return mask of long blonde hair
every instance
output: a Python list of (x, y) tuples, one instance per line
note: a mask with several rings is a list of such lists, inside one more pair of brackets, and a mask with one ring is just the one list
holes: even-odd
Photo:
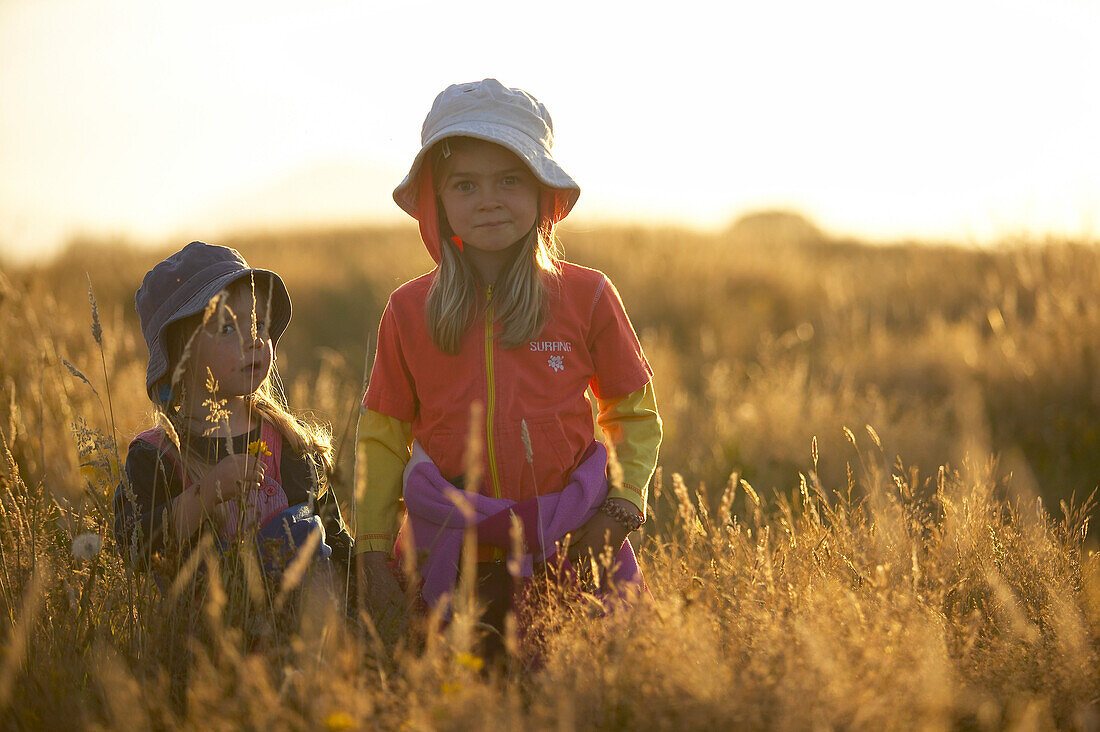
[[(515, 258), (494, 287), (495, 320), (502, 324), (502, 343), (505, 348), (514, 348), (536, 337), (545, 325), (550, 287), (557, 283), (560, 273), (561, 247), (554, 235), (553, 224), (540, 217), (525, 238)], [(473, 321), (479, 305), (479, 281), (467, 259), (450, 242), (451, 234), (442, 205), (437, 202), (441, 244), (440, 258), (426, 301), (426, 318), (428, 330), (436, 346), (445, 353), (457, 355), (463, 338)], [(438, 186), (442, 154), (438, 145), (431, 153), (431, 173)], [(455, 137), (447, 140), (452, 150), (471, 142), (471, 138)]]
[[(187, 427), (181, 409), (188, 386), (195, 380), (187, 378), (192, 343), (199, 332), (216, 313), (219, 318), (225, 318), (225, 290), (203, 311), (171, 325), (167, 334), (170, 387), (166, 392), (167, 398), (162, 401), (152, 396), (155, 424), (164, 430), (180, 454), (186, 474), (192, 482), (200, 481), (211, 466), (206, 455), (198, 452), (189, 437), (193, 434)], [(272, 371), (254, 392), (243, 397), (249, 411), (253, 410), (263, 420), (272, 424), (296, 456), (312, 455), (320, 462), (318, 496), (325, 493), (334, 462), (331, 428), (325, 423), (304, 419), (291, 413), (285, 403), (273, 363)]]

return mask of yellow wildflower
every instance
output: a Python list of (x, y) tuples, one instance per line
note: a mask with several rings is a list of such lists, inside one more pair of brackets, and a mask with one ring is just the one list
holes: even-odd
[(340, 711), (331, 713), (324, 718), (323, 723), (325, 728), (334, 732), (341, 732), (351, 729), (355, 726), (355, 722), (351, 715), (345, 712)]
[(248, 443), (247, 450), (248, 454), (260, 456), (268, 456), (272, 455), (265, 441), (258, 439)]
[(480, 657), (474, 654), (467, 652), (460, 652), (455, 657), (457, 663), (474, 671), (480, 671), (484, 665), (484, 660)]

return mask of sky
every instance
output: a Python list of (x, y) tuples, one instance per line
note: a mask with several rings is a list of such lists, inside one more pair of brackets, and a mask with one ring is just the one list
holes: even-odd
[(908, 238), (984, 242), (1020, 235), (1096, 236), (1100, 215), (1100, 4), (1091, 0), (866, 2), (856, 0), (749, 2), (396, 2), (168, 0), (0, 0), (0, 253), (17, 259), (48, 255), (74, 236), (116, 236), (157, 245), (218, 237), (236, 230), (304, 225), (390, 223), (404, 216), (389, 197), (418, 149), (421, 124), (436, 94), (449, 84), (491, 77), (531, 92), (547, 105), (555, 121), (555, 157), (583, 188), (569, 225), (614, 221), (718, 228), (755, 209), (797, 209), (831, 233), (885, 241)]

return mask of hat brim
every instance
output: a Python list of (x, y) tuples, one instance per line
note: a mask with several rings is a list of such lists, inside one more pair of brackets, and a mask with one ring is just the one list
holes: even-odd
[[(251, 277), (269, 278), (271, 299), (269, 303), (271, 318), (269, 329), (273, 346), (277, 346), (278, 340), (290, 322), (292, 315), (292, 306), (288, 291), (279, 275), (269, 270), (261, 269), (242, 269), (237, 268), (230, 271), (216, 274), (208, 281), (200, 286), (190, 298), (177, 308), (161, 327), (149, 345), (150, 355), (147, 371), (147, 391), (152, 395), (156, 386), (167, 374), (169, 366), (165, 337), (172, 325), (203, 311), (214, 297), (237, 281)], [(257, 290), (261, 292), (268, 290), (257, 283)]]
[(554, 192), (552, 223), (556, 223), (566, 216), (579, 198), (580, 189), (577, 183), (566, 173), (541, 144), (525, 134), (511, 127), (490, 121), (464, 120), (442, 128), (425, 141), (416, 156), (405, 179), (394, 189), (393, 196), (395, 202), (413, 218), (421, 219), (422, 213), (418, 193), (418, 179), (425, 157), (434, 145), (444, 139), (456, 137), (467, 137), (498, 144), (512, 152), (525, 163), (542, 185)]

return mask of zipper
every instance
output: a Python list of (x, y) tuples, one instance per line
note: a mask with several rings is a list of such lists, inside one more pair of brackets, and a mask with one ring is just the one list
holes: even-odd
[(500, 498), (501, 494), (499, 474), (495, 454), (495, 446), (493, 436), (493, 430), (495, 406), (495, 387), (493, 353), (494, 327), (494, 305), (492, 299), (492, 287), (491, 283), (486, 291), (485, 349), (487, 386), (486, 425), (486, 451), (490, 472), (490, 481), (494, 498)]

